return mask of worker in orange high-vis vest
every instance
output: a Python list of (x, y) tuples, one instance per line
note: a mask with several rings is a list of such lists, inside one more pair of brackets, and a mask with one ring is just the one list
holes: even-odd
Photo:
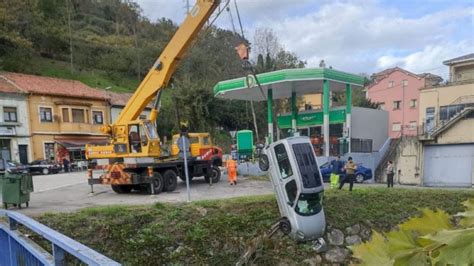
[(237, 185), (237, 166), (236, 161), (231, 158), (230, 158), (226, 161), (226, 165), (228, 178), (230, 185)]

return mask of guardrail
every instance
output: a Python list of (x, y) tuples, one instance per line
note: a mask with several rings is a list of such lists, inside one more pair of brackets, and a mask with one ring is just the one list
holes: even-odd
[[(14, 266), (19, 265), (53, 265), (60, 266), (66, 264), (65, 255), (68, 254), (74, 257), (78, 260), (88, 265), (122, 265), (109, 258), (70, 238), (20, 213), (4, 210), (0, 210), (0, 218), (6, 218), (6, 221), (0, 221), (0, 265), (10, 265)], [(19, 230), (19, 225), (23, 226), (49, 242), (52, 248), (52, 254), (45, 250)]]

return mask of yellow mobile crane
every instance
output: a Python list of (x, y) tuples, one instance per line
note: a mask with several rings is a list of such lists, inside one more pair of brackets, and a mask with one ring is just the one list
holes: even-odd
[[(96, 159), (107, 166), (106, 172), (98, 178), (92, 177), (92, 170), (89, 170), (89, 177), (88, 181), (91, 186), (95, 184), (110, 184), (116, 193), (128, 193), (133, 189), (146, 191), (151, 194), (159, 194), (162, 190), (173, 191), (177, 186), (177, 176), (184, 177), (184, 159), (176, 158), (166, 158), (162, 156), (159, 137), (157, 133), (155, 122), (158, 114), (158, 109), (162, 90), (167, 86), (179, 62), (189, 48), (201, 29), (219, 4), (220, 0), (197, 0), (194, 6), (141, 83), (120, 114), (114, 124), (104, 126), (100, 129), (104, 134), (108, 134), (110, 138), (108, 145), (86, 145), (86, 155), (88, 159)], [(188, 163), (189, 177), (204, 176), (207, 181), (217, 182), (221, 176), (219, 168), (211, 165), (210, 161), (197, 158), (189, 158)], [(155, 104), (147, 120), (140, 120), (139, 115), (154, 98)]]

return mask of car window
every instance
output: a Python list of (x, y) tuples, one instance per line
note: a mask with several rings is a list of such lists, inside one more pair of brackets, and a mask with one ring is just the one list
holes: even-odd
[(322, 184), (318, 167), (311, 145), (308, 143), (300, 143), (292, 145), (301, 175), (302, 180), (304, 188), (313, 188), (321, 186)]
[(15, 164), (11, 162), (7, 162), (7, 164), (11, 167), (15, 167), (16, 165)]
[(40, 164), (40, 161), (33, 161), (29, 164), (33, 165)]
[(291, 164), (289, 160), (287, 152), (285, 148), (284, 144), (277, 144), (274, 149), (278, 163), (279, 168), (280, 172), (282, 178), (286, 178), (293, 175)]
[(295, 208), (295, 211), (299, 214), (303, 216), (310, 216), (319, 213), (322, 209), (322, 202), (323, 192), (319, 192), (317, 193), (301, 193), (298, 199), (298, 201)]
[(297, 192), (297, 187), (296, 182), (294, 179), (290, 181), (285, 185), (286, 194), (287, 192), (288, 202), (292, 204), (290, 205), (293, 206), (293, 204), (296, 198)]

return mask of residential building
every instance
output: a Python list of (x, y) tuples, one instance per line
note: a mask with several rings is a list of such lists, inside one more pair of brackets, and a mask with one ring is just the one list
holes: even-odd
[(444, 61), (443, 64), (449, 66), (450, 74), (450, 83), (473, 83), (474, 77), (474, 68), (472, 62), (474, 59), (474, 53), (473, 53), (451, 59)]
[(368, 98), (373, 102), (380, 103), (380, 109), (385, 110), (389, 113), (388, 128), (390, 138), (397, 138), (401, 136), (416, 136), (419, 116), (419, 89), (439, 83), (441, 79), (440, 77), (432, 74), (426, 73), (418, 75), (398, 67), (394, 67), (372, 75), (373, 82), (365, 88)]
[[(456, 71), (449, 76), (454, 77), (450, 82), (437, 86), (426, 86), (420, 90), (419, 119), (418, 137), (401, 140), (398, 145), (399, 150), (395, 159), (395, 165), (401, 172), (398, 176), (401, 183), (429, 186), (470, 187), (474, 185), (474, 80), (469, 78), (468, 73), (474, 73), (474, 55), (470, 54), (443, 62), (449, 66), (451, 71)], [(459, 58), (462, 58), (462, 68), (457, 69), (452, 65), (458, 63)]]
[(30, 132), (28, 110), (28, 95), (13, 84), (4, 79), (0, 78), (0, 157), (5, 159), (23, 163), (24, 164), (28, 163), (32, 157), (31, 152)]
[(32, 147), (32, 159), (46, 159), (61, 162), (64, 157), (74, 161), (84, 160), (84, 146), (89, 143), (106, 143), (106, 136), (100, 133), (100, 127), (109, 120), (108, 102), (104, 92), (91, 88), (81, 82), (77, 81), (46, 77), (14, 73), (3, 73), (1, 77), (28, 94), (28, 108)]
[[(132, 96), (132, 94), (128, 93), (121, 93), (109, 92), (107, 93), (110, 104), (110, 119), (109, 123), (113, 123), (118, 117), (120, 113)], [(151, 111), (152, 104), (149, 104), (147, 108), (142, 112), (139, 118), (144, 119), (148, 118)]]

